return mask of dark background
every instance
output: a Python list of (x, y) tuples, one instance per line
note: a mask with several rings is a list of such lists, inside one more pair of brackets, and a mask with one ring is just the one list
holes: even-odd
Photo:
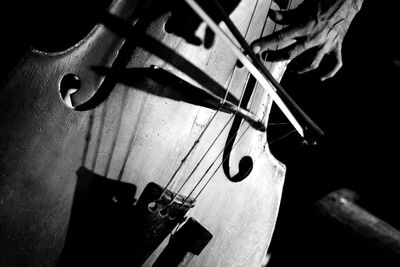
[[(310, 148), (301, 145), (296, 134), (271, 145), (272, 153), (287, 166), (287, 172), (281, 208), (270, 249), (271, 257), (270, 266), (399, 266), (392, 256), (384, 250), (377, 248), (362, 237), (322, 217), (316, 209), (316, 202), (330, 192), (343, 188), (351, 189), (360, 196), (360, 205), (400, 230), (400, 198), (398, 182), (399, 148), (398, 90), (400, 86), (400, 70), (393, 61), (400, 58), (399, 31), (399, 9), (393, 5), (382, 6), (375, 1), (366, 0), (361, 11), (353, 21), (343, 43), (343, 67), (334, 78), (323, 82), (318, 81), (318, 71), (309, 74), (297, 75), (288, 71), (283, 78), (282, 84), (311, 117), (327, 133), (318, 146)], [(273, 117), (277, 118), (281, 115), (276, 109)]]
[[(398, 183), (398, 106), (397, 92), (400, 84), (400, 70), (393, 62), (399, 58), (399, 9), (392, 4), (378, 5), (377, 1), (365, 0), (362, 10), (356, 17), (345, 39), (343, 47), (343, 67), (334, 78), (324, 82), (318, 81), (318, 71), (309, 74), (297, 75), (289, 71), (285, 74), (282, 84), (298, 103), (325, 132), (325, 136), (315, 148), (302, 145), (296, 133), (274, 143), (270, 147), (273, 154), (288, 167), (281, 208), (270, 249), (271, 256), (270, 266), (398, 266), (391, 256), (383, 250), (377, 248), (360, 237), (328, 221), (315, 210), (315, 203), (330, 192), (342, 188), (348, 188), (357, 192), (368, 210), (400, 229), (400, 221)], [(43, 1), (9, 1), (0, 8), (1, 43), (2, 57), (0, 67), (0, 80), (31, 46), (47, 51), (57, 51), (68, 47), (83, 37), (91, 28), (110, 1), (87, 0), (82, 6), (82, 1)], [(279, 111), (274, 109), (270, 120), (284, 121)], [(277, 130), (271, 127), (271, 136), (280, 131), (292, 130), (288, 128)]]

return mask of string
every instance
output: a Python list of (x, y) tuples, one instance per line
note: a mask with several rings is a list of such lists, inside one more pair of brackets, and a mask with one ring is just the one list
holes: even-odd
[(271, 145), (276, 142), (282, 140), (287, 137), (291, 134), (295, 132), (296, 131), (292, 130), (290, 131), (285, 134), (284, 134), (281, 136), (269, 142), (268, 145)]
[[(250, 106), (250, 107), (254, 107), (253, 106), (259, 107), (264, 94), (265, 90), (261, 90), (261, 95), (258, 99), (258, 103), (255, 105), (254, 102), (256, 98), (255, 98), (259, 85), (257, 82), (254, 87), (254, 92), (252, 95)], [(264, 23), (259, 36), (257, 37), (260, 38), (263, 36), (268, 23), (268, 11), (265, 15)], [(276, 22), (273, 26), (272, 32), (270, 33), (265, 33), (268, 34), (274, 33), (277, 25)], [(267, 112), (267, 108), (269, 107), (266, 107), (263, 113), (263, 119), (261, 120), (264, 120)], [(273, 0), (270, 0), (268, 10), (270, 10), (272, 5)], [(272, 65), (273, 64), (269, 64), (268, 71), (271, 71)], [(250, 79), (251, 76), (249, 72), (248, 75), (247, 79)], [(266, 62), (266, 60), (265, 59), (263, 62), (264, 66)], [(252, 108), (248, 109), (251, 110), (251, 109)]]
[[(255, 59), (253, 63), (245, 56), (228, 35), (218, 27), (218, 26), (198, 4), (193, 0), (184, 0), (207, 24), (225, 43), (235, 55), (246, 67), (253, 75), (269, 94), (302, 137), (304, 137), (304, 132), (302, 127), (283, 101), (274, 89), (279, 88), (280, 93), (284, 95), (287, 101), (294, 107), (296, 107), (297, 112), (303, 116), (303, 117), (309, 124), (314, 126), (311, 120), (306, 115), (294, 102), (281, 87), (268, 71), (263, 71), (262, 74), (258, 68), (265, 68), (258, 60), (258, 58), (250, 48), (248, 44), (243, 38), (234, 25), (230, 29), (235, 36), (237, 40), (241, 43), (242, 47), (246, 49), (246, 53), (253, 59)], [(224, 16), (225, 23), (232, 24), (228, 16)], [(223, 8), (220, 13), (224, 12)], [(253, 64), (257, 64), (257, 67)]]
[[(223, 101), (221, 104), (220, 108), (216, 111), (212, 117), (207, 123), (206, 127), (202, 131), (201, 133), (187, 153), (181, 161), (180, 165), (178, 167), (172, 175), (168, 182), (165, 186), (158, 200), (162, 200), (161, 199), (168, 189), (168, 187), (173, 183), (174, 179), (190, 155), (194, 150), (198, 143), (199, 145), (200, 140), (216, 116), (220, 111), (229, 93), (234, 73), (233, 70), (229, 79), (228, 88)], [(235, 115), (231, 115), (231, 116), (222, 129), (217, 135), (214, 139), (211, 144), (201, 158), (197, 163), (183, 183), (175, 194), (173, 199), (170, 202), (171, 205), (175, 201), (177, 197), (184, 187), (187, 184), (191, 177), (200, 165), (202, 161), (203, 161), (210, 150), (224, 130), (228, 125)], [(243, 90), (239, 99), (239, 108), (244, 94)], [(254, 14), (255, 10), (254, 9), (251, 16), (250, 21)], [(248, 33), (249, 27), (246, 28), (246, 34)], [(211, 52), (208, 60), (209, 61), (212, 53)]]
[[(277, 31), (277, 27), (278, 29), (279, 30), (284, 27), (282, 26), (281, 26), (276, 23), (273, 24), (273, 28), (271, 32), (266, 32), (265, 33), (268, 22), (268, 12), (267, 12), (265, 21), (264, 22), (263, 28), (259, 37), (260, 38), (264, 35), (272, 34), (273, 33)], [(271, 71), (273, 65), (272, 62), (267, 62), (267, 54), (269, 50), (267, 50), (264, 56), (261, 56), (262, 63), (267, 66), (268, 71), (272, 72)], [(266, 90), (261, 90), (261, 96), (257, 105), (255, 106), (259, 106), (263, 95), (265, 91)], [(271, 8), (273, 0), (270, 0), (269, 9), (267, 10), (271, 10)], [(270, 106), (267, 106), (264, 111), (264, 117), (267, 112), (268, 107)], [(288, 6), (288, 8), (290, 8), (292, 4), (292, 0), (290, 0)], [(259, 86), (258, 82), (255, 87), (255, 90), (257, 90)], [(280, 44), (276, 44), (275, 49), (276, 51), (279, 45)], [(267, 125), (271, 125), (270, 123)], [(282, 8), (279, 9), (282, 10)], [(251, 104), (254, 105), (254, 103)], [(287, 124), (286, 122), (285, 125)]]
[[(218, 158), (223, 152), (225, 148), (220, 151), (220, 152), (216, 157), (214, 161), (209, 167), (198, 182), (190, 192), (183, 202), (184, 204), (187, 201), (204, 179), (206, 174), (210, 171), (213, 165), (214, 165)], [(228, 158), (228, 154), (226, 157), (224, 157), (220, 163), (214, 171), (200, 190), (196, 196), (195, 196), (193, 202), (194, 200), (195, 202), (205, 189), (209, 183), (223, 164)], [(244, 136), (247, 132), (251, 125), (251, 121), (242, 134), (237, 139), (235, 138), (231, 138), (228, 142), (228, 144), (233, 141), (236, 140), (236, 142), (234, 143), (232, 148), (234, 148)], [(263, 34), (265, 27), (267, 23), (267, 19), (265, 19), (265, 22), (261, 34)], [(264, 119), (267, 114), (266, 109), (264, 112)], [(275, 23), (273, 31), (275, 31), (276, 27)], [(250, 74), (249, 73), (248, 76), (248, 80), (250, 76)], [(263, 89), (262, 94), (263, 96), (264, 91)], [(252, 95), (253, 99), (255, 94)], [(290, 6), (291, 4), (291, 0), (289, 5)], [(272, 65), (270, 65), (271, 69)], [(268, 15), (267, 13), (266, 18)], [(250, 23), (249, 26), (250, 28)], [(243, 125), (243, 120), (242, 123)], [(239, 129), (241, 128), (240, 126)], [(294, 129), (293, 132), (295, 131)]]
[[(216, 138), (202, 158), (195, 167), (194, 169), (189, 176), (185, 181), (176, 194), (174, 198), (174, 200), (195, 171), (205, 157), (209, 150), (211, 148), (222, 132), (224, 130), (222, 130), (218, 136)], [(216, 159), (209, 167), (205, 173), (197, 184), (189, 195), (191, 195), (197, 187), (203, 180), (205, 176), (215, 163)], [(178, 169), (183, 165), (186, 160), (188, 155), (190, 155), (190, 154), (193, 149), (190, 149), (190, 150), (187, 155), (182, 161), (180, 166)], [(166, 188), (167, 188), (172, 181), (176, 174), (178, 170), (174, 173), (174, 174), (165, 188), (163, 193), (165, 193)], [(197, 140), (193, 146), (192, 148), (196, 146), (198, 143), (201, 137), (204, 133), (206, 131), (203, 131), (201, 135)], [(224, 150), (225, 148), (220, 151), (220, 152), (216, 158), (218, 158)], [(240, 140), (243, 135), (247, 132), (248, 127), (239, 139)], [(233, 141), (229, 140), (228, 144), (229, 144)], [(213, 116), (213, 118), (209, 121), (211, 122), (215, 116)], [(214, 174), (209, 178), (211, 179), (214, 175)], [(249, 127), (251, 126), (251, 122), (248, 126)], [(230, 117), (232, 118), (235, 116), (233, 115)], [(202, 192), (205, 187), (200, 191)], [(249, 29), (249, 27), (246, 32), (247, 33)], [(209, 181), (207, 181), (206, 185), (207, 185)], [(254, 12), (254, 10), (252, 15), (253, 17)], [(264, 26), (264, 28), (266, 23), (265, 21)], [(243, 95), (243, 91), (242, 91), (242, 97)], [(253, 103), (254, 99), (254, 97), (252, 101)], [(226, 160), (224, 158), (223, 162)], [(266, 113), (264, 113), (265, 117)], [(206, 128), (208, 128), (208, 124)], [(222, 129), (225, 129), (226, 125), (225, 127)], [(250, 23), (249, 26), (250, 28)], [(222, 162), (220, 165), (221, 166)], [(173, 202), (172, 200), (171, 203)]]
[[(196, 196), (193, 201), (196, 201), (197, 199), (207, 186), (219, 169), (227, 159), (228, 157), (227, 155), (220, 163), (214, 171)], [(185, 203), (187, 203), (186, 202), (194, 192), (195, 190), (200, 184), (203, 180), (205, 176), (214, 164), (217, 161), (215, 160), (209, 167), (197, 184), (194, 187), (185, 199), (186, 200), (182, 202)], [(249, 123), (249, 124), (245, 130), (237, 140), (239, 140), (235, 143), (234, 143), (233, 147), (235, 147), (238, 142), (243, 137), (250, 127), (251, 125), (251, 123)], [(221, 155), (224, 150), (220, 150), (222, 151), (217, 155), (217, 158)], [(234, 140), (234, 138), (232, 138), (229, 140), (230, 142)]]
[[(291, 134), (296, 132), (293, 130), (289, 130), (287, 133), (283, 134), (279, 137), (274, 139), (274, 140), (268, 142), (268, 145), (271, 145), (276, 142), (282, 140), (286, 138)], [(263, 56), (262, 58), (261, 56), (264, 65), (268, 65), (268, 70), (271, 71), (272, 67), (272, 62), (267, 62), (267, 54), (269, 50), (267, 50)], [(274, 23), (272, 32), (273, 34), (276, 30), (276, 29), (280, 30), (285, 26), (281, 25), (278, 25), (278, 23)], [(287, 125), (287, 123), (274, 123), (268, 122), (268, 126), (276, 126)], [(267, 19), (266, 18), (264, 25), (261, 35), (263, 35), (267, 23)], [(290, 9), (292, 6), (293, 2), (294, 1), (290, 0), (287, 9)], [(275, 50), (277, 50), (280, 45), (281, 44), (276, 44), (275, 46)], [(258, 99), (262, 99), (262, 95), (264, 94), (264, 90), (261, 90), (261, 97)], [(272, 2), (271, 0), (269, 11), (271, 8)], [(268, 113), (265, 109), (264, 114)], [(280, 8), (281, 12), (282, 8)], [(266, 109), (268, 108), (270, 107), (266, 107)], [(257, 86), (258, 87), (258, 83)]]
[[(206, 151), (187, 177), (179, 188), (177, 192), (174, 193), (174, 198), (170, 202), (171, 205), (175, 201), (179, 194), (195, 172), (198, 168), (218, 139), (229, 124), (232, 119), (237, 115), (233, 114), (225, 124), (224, 126), (217, 135)], [(250, 28), (251, 23), (255, 13), (255, 8), (250, 17), (250, 21), (246, 30), (246, 36)], [(199, 182), (203, 180), (205, 176), (217, 160), (218, 156), (216, 158), (202, 177)], [(230, 90), (233, 76), (234, 76), (235, 70), (234, 70), (231, 75), (226, 96)], [(245, 90), (242, 90), (241, 93), (238, 106), (241, 106)], [(219, 153), (220, 155), (233, 140), (230, 140), (226, 145)], [(172, 181), (171, 178), (160, 197), (161, 198), (165, 192), (167, 188)], [(205, 128), (200, 137), (196, 141), (195, 145), (198, 144), (201, 137), (205, 132)], [(181, 165), (178, 167), (180, 168), (188, 155), (183, 158)], [(213, 118), (209, 122), (207, 125), (208, 126), (214, 118), (217, 113), (215, 113)], [(173, 177), (175, 177), (178, 171), (174, 172)], [(255, 6), (258, 4), (258, 0), (257, 0)], [(191, 149), (188, 154), (193, 150)], [(186, 200), (182, 203), (185, 203), (187, 199)], [(233, 139), (235, 138), (230, 138)]]
[[(211, 144), (206, 151), (206, 152), (195, 166), (195, 167), (191, 172), (179, 189), (175, 194), (175, 195), (171, 203), (174, 201), (187, 183), (191, 177), (200, 165), (201, 163), (205, 158), (205, 157), (211, 149), (212, 147), (223, 132), (229, 124), (231, 120), (235, 117), (234, 113), (225, 124)], [(219, 153), (215, 160), (213, 162), (209, 167), (204, 175), (200, 178), (200, 182), (205, 175), (208, 171), (213, 165), (216, 161), (219, 156), (226, 148), (230, 142), (228, 142)], [(239, 106), (241, 103), (243, 98), (244, 92), (244, 90), (242, 90), (239, 102)], [(186, 196), (186, 200), (182, 203), (186, 203), (187, 197)], [(228, 86), (228, 92), (230, 87), (231, 86)], [(232, 140), (233, 138), (229, 139)]]
[[(247, 49), (248, 54), (253, 61), (262, 70), (264, 67), (266, 71), (262, 71), (267, 77), (271, 76), (270, 80), (275, 87), (275, 88), (280, 90), (286, 97), (288, 102), (292, 104), (310, 125), (319, 132), (322, 132), (306, 115), (294, 102), (286, 93), (280, 86), (278, 82), (274, 78), (273, 76), (269, 74), (272, 67), (272, 62), (268, 63), (269, 69), (265, 68), (266, 62), (266, 58), (262, 59), (265, 62), (259, 63), (262, 61), (257, 61), (257, 59), (252, 51), (235, 27), (235, 25), (231, 22), (229, 18), (225, 13), (222, 7), (217, 0), (213, 0), (219, 9), (221, 13), (226, 18), (225, 21), (227, 23), (228, 27), (236, 37), (238, 41), (242, 44), (242, 47)], [(264, 25), (260, 37), (263, 33), (267, 24), (268, 18), (268, 12), (264, 21)], [(259, 82), (255, 88), (255, 92), (252, 96), (251, 107), (254, 103), (253, 101), (256, 94)], [(274, 23), (272, 33), (276, 30), (277, 25), (278, 24)], [(270, 1), (269, 11), (271, 9), (272, 1)], [(267, 105), (266, 108), (270, 108), (271, 105)], [(288, 5), (291, 6), (291, 0)], [(262, 94), (265, 93), (263, 89)], [(263, 99), (261, 96), (259, 100)], [(265, 34), (271, 34), (270, 32)], [(260, 103), (256, 106), (260, 106)], [(266, 113), (266, 109), (264, 115), (264, 117)], [(277, 48), (278, 44), (276, 47)]]
[[(183, 183), (180, 187), (177, 192), (174, 193), (174, 198), (169, 203), (172, 204), (199, 166), (220, 136), (224, 130), (230, 122), (236, 115), (231, 115), (230, 119), (228, 120), (223, 128), (216, 137), (201, 158), (197, 163)], [(199, 142), (201, 138), (215, 117), (217, 113), (216, 112), (205, 128), (202, 132), (198, 139), (197, 139), (192, 147), (186, 155), (181, 162), (180, 166), (178, 168), (174, 173), (169, 181), (165, 187), (159, 199), (164, 195), (167, 189), (174, 179), (179, 170), (186, 161), (188, 157), (193, 150), (193, 149)], [(219, 153), (219, 154), (213, 162), (208, 168), (204, 175), (203, 175), (198, 183), (199, 183), (203, 180), (205, 176), (215, 163), (220, 154), (226, 149), (226, 146), (230, 144), (234, 140), (229, 140), (227, 144)], [(246, 36), (248, 32), (255, 12), (255, 8), (251, 15), (249, 24), (246, 30)], [(229, 92), (231, 85), (234, 72), (232, 72), (229, 83), (227, 92)], [(239, 106), (241, 104), (245, 90), (242, 90), (239, 102)], [(257, 7), (258, 1), (256, 1), (255, 7)]]
[[(229, 93), (229, 89), (225, 94), (224, 98), (218, 110), (215, 111), (213, 115), (208, 121), (206, 125), (202, 131), (189, 150), (181, 161), (180, 165), (177, 168), (170, 178), (167, 184), (165, 185), (163, 190), (158, 199), (159, 201), (164, 196), (169, 187), (175, 179), (175, 178), (191, 154), (200, 142), (201, 139), (216, 116), (221, 110), (226, 99)], [(198, 163), (195, 168), (196, 169), (201, 162), (205, 157), (206, 155), (218, 138), (222, 131), (221, 131), (214, 140), (209, 148)], [(173, 199), (170, 203), (172, 203), (176, 198), (178, 196), (180, 191), (183, 187), (181, 187), (178, 191)], [(184, 182), (184, 186), (187, 183), (190, 178), (190, 174)], [(231, 82), (232, 77), (231, 75), (230, 80)], [(223, 127), (226, 128), (227, 124)], [(194, 173), (195, 169), (191, 172)]]
[[(171, 205), (175, 201), (179, 194), (190, 179), (201, 163), (205, 158), (208, 153), (216, 142), (235, 115), (231, 115), (229, 119), (214, 139), (211, 144), (203, 155), (199, 161), (192, 170), (188, 176), (175, 194), (173, 199), (170, 202)], [(186, 155), (181, 162), (181, 163), (165, 187), (159, 199), (160, 200), (165, 193), (167, 189), (174, 179), (178, 172), (186, 161), (190, 154), (194, 149), (197, 145), (209, 126), (216, 116), (220, 109), (215, 112), (213, 116), (208, 122), (206, 126), (187, 154)], [(229, 80), (228, 89), (225, 95), (224, 101), (225, 100), (230, 90), (231, 85), (234, 72), (233, 71)], [(243, 90), (239, 99), (239, 103), (238, 106), (240, 106), (243, 96), (244, 92)], [(222, 103), (221, 106), (222, 108)]]
[[(106, 102), (103, 108), (102, 117), (100, 123), (100, 127), (99, 134), (97, 140), (97, 144), (95, 154), (95, 160), (92, 165), (93, 169), (95, 169), (98, 156), (99, 156), (99, 149), (101, 141), (103, 134), (104, 127), (106, 115), (107, 111), (106, 113), (108, 103)], [(200, 140), (206, 130), (215, 117), (219, 110), (218, 110), (210, 120), (208, 124), (198, 139), (188, 153), (186, 157), (182, 161), (182, 166), (193, 149), (197, 144)], [(206, 154), (204, 154), (202, 159), (195, 168), (192, 173), (194, 172), (194, 171), (201, 162), (205, 157), (209, 150), (214, 144), (219, 137), (220, 135), (229, 123), (230, 121), (235, 115), (232, 115), (223, 129), (217, 136), (207, 151)], [(115, 150), (116, 138), (118, 134), (120, 127), (122, 116), (120, 116), (118, 121), (117, 131), (114, 135), (114, 139), (112, 143), (113, 149), (113, 153)], [(106, 166), (106, 168), (105, 173), (108, 174), (109, 169), (112, 158), (112, 153)], [(248, 33), (249, 27), (248, 27), (246, 31), (246, 35)], [(175, 176), (175, 173), (171, 179), (172, 181)], [(126, 105), (124, 103), (121, 108), (122, 108)], [(252, 101), (253, 102), (254, 101), (254, 97), (253, 96)], [(184, 185), (180, 188), (180, 190), (182, 189)], [(171, 183), (168, 183), (166, 187), (170, 184)], [(252, 17), (253, 15), (255, 11), (253, 11)], [(245, 132), (246, 132), (248, 128), (247, 128)], [(243, 91), (242, 94), (243, 96)], [(212, 167), (211, 165), (210, 168)], [(120, 176), (121, 178), (121, 173)]]
[[(194, 143), (182, 160), (180, 164), (171, 177), (168, 182), (165, 186), (158, 200), (162, 200), (161, 199), (168, 189), (168, 188), (170, 185), (174, 180), (174, 179), (182, 167), (185, 162), (186, 162), (190, 155), (192, 153), (199, 143), (201, 138), (206, 131), (213, 120), (216, 116), (220, 109), (215, 112), (214, 113), (210, 120), (207, 122), (206, 126), (202, 131), (199, 136)], [(183, 183), (186, 184), (187, 180)]]
[[(232, 142), (236, 140), (236, 138), (235, 137), (231, 137), (228, 141), (226, 145), (220, 151), (213, 161), (202, 176), (197, 183), (183, 202), (184, 204), (187, 201), (194, 191), (204, 179), (206, 175), (211, 169), (217, 161), (218, 158)], [(189, 176), (185, 181), (176, 194), (174, 198), (170, 203), (172, 203), (176, 198), (194, 172), (200, 164), (200, 161), (192, 171)], [(231, 120), (235, 117), (235, 114), (233, 114), (220, 132), (217, 137), (214, 141), (210, 146), (206, 153), (208, 153), (208, 152), (218, 138)], [(254, 17), (255, 9), (254, 9), (252, 14), (250, 18), (250, 21), (246, 30), (246, 36), (250, 28), (253, 17)], [(240, 101), (240, 105), (243, 99), (244, 94), (247, 87), (247, 82), (241, 92)], [(244, 133), (239, 137), (239, 141), (247, 131), (247, 129), (251, 126), (251, 122), (248, 126), (248, 127)], [(225, 158), (216, 170), (225, 162), (226, 158), (225, 156)], [(206, 184), (201, 191), (205, 188), (209, 181), (208, 180)], [(255, 7), (257, 7), (258, 3), (258, 1), (256, 1)], [(201, 159), (201, 161), (205, 158), (205, 154)], [(230, 90), (230, 85), (230, 84), (229, 83), (228, 90)], [(233, 147), (236, 145), (234, 143)]]

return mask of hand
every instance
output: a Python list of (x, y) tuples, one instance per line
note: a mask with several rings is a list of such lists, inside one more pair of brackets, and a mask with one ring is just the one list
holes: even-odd
[[(280, 11), (270, 10), (270, 16), (272, 20), (279, 24), (289, 25), (283, 29), (272, 34), (261, 38), (252, 43), (252, 47), (255, 53), (259, 53), (268, 50), (267, 61), (279, 61), (292, 59), (307, 51), (311, 54), (311, 59), (308, 65), (297, 69), (297, 73), (304, 73), (318, 68), (325, 55), (333, 56), (333, 65), (327, 72), (322, 75), (321, 80), (333, 77), (342, 66), (342, 56), (341, 52), (343, 39), (354, 17), (361, 8), (363, 0), (305, 0), (305, 2), (295, 9), (286, 11)], [(285, 47), (275, 51), (269, 49), (276, 49), (278, 44), (283, 44), (290, 41), (295, 42)]]

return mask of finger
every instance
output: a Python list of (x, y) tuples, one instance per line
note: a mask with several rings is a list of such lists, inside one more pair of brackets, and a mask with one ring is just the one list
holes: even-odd
[(299, 14), (299, 13), (298, 9), (286, 10), (287, 11), (273, 10), (271, 8), (268, 14), (271, 19), (276, 23), (278, 24), (287, 25), (294, 24), (300, 21), (301, 17)]
[(300, 36), (301, 35), (301, 31), (303, 27), (302, 25), (298, 25), (294, 26), (289, 26), (279, 31), (273, 33), (267, 36), (261, 38), (255, 41), (251, 44), (252, 50), (253, 48), (254, 53), (259, 53), (271, 48), (275, 49), (278, 44)]
[(337, 73), (342, 66), (343, 65), (342, 58), (341, 50), (341, 46), (340, 46), (333, 51), (334, 61), (335, 62), (331, 70), (326, 74), (321, 77), (321, 81), (331, 78)]
[(296, 57), (309, 48), (302, 42), (295, 42), (295, 43), (284, 48), (274, 51), (268, 51), (266, 58), (267, 61), (273, 61), (271, 62), (279, 61), (283, 61), (292, 59)]
[(298, 74), (302, 74), (316, 69), (318, 68), (325, 54), (325, 50), (323, 48), (319, 48), (314, 55), (312, 60), (311, 63), (303, 67), (297, 69), (296, 71)]

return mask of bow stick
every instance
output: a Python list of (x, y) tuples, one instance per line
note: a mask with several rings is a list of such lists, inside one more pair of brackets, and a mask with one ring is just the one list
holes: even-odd
[[(221, 13), (223, 20), (249, 57), (254, 62), (251, 62), (247, 56), (242, 53), (240, 49), (231, 39), (211, 18), (194, 0), (184, 0), (203, 20), (214, 32), (219, 38), (221, 38), (234, 54), (256, 79), (267, 92), (300, 135), (307, 141), (306, 138), (309, 138), (313, 135), (309, 134), (305, 137), (305, 132), (310, 132), (310, 128), (301, 125), (289, 109), (283, 99), (293, 108), (303, 121), (309, 125), (318, 136), (324, 136), (323, 132), (306, 114), (287, 93), (266, 68), (254, 53), (238, 30), (231, 21), (217, 1), (215, 1)], [(278, 96), (278, 91), (282, 95)], [(312, 143), (316, 143), (314, 139)]]

